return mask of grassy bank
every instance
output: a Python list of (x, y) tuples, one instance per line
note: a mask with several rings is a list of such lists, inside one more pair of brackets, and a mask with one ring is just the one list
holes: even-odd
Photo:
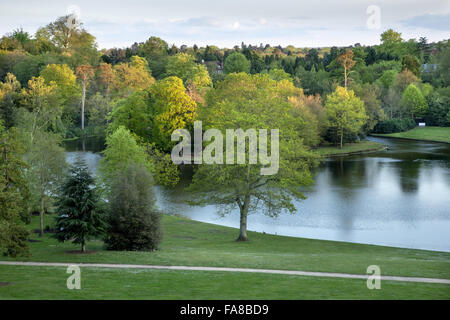
[[(380, 266), (383, 275), (394, 275), (441, 278), (450, 278), (450, 253), (428, 251), (296, 238), (249, 232), (250, 242), (236, 243), (237, 229), (198, 222), (174, 216), (163, 216), (164, 241), (157, 252), (127, 252), (105, 251), (100, 240), (89, 241), (86, 249), (95, 251), (88, 254), (75, 254), (68, 251), (80, 248), (70, 243), (59, 244), (47, 234), (41, 239), (35, 233), (32, 238), (35, 242), (30, 243), (32, 256), (28, 259), (20, 258), (15, 259), (20, 261), (65, 262), (85, 262), (201, 266), (240, 267), (351, 273), (365, 274), (368, 266), (374, 264)], [(294, 276), (210, 272), (138, 270), (83, 269), (86, 295), (70, 292), (65, 287), (65, 268), (0, 266), (0, 282), (9, 282), (13, 284), (0, 287), (0, 298), (53, 298), (57, 297), (72, 298), (209, 298), (289, 298), (293, 299), (306, 298), (450, 298), (450, 286), (395, 282), (387, 282), (383, 289), (376, 293), (366, 288), (365, 280), (318, 278), (311, 278)], [(37, 218), (33, 218), (31, 229), (37, 228)], [(238, 292), (242, 282), (246, 284), (245, 292)], [(2, 256), (2, 260), (15, 260)]]
[(450, 127), (417, 127), (408, 131), (396, 133), (386, 134), (373, 134), (374, 136), (387, 137), (391, 137), (407, 139), (421, 140), (426, 141), (441, 142), (450, 143)]
[(364, 140), (357, 142), (344, 144), (342, 149), (337, 146), (332, 145), (319, 147), (316, 151), (321, 155), (326, 157), (333, 156), (339, 156), (360, 153), (369, 152), (378, 150), (382, 150), (385, 146), (383, 144), (373, 141)]

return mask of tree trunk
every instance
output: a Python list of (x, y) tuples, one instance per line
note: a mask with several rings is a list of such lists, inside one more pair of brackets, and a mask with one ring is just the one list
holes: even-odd
[(82, 86), (82, 96), (81, 117), (81, 127), (83, 131), (84, 129), (84, 117), (85, 103), (86, 87), (86, 83), (87, 82), (83, 81)]
[(345, 89), (347, 89), (347, 71), (345, 65), (344, 67), (344, 74), (345, 82), (344, 80)]
[(250, 196), (246, 196), (244, 202), (243, 206), (240, 209), (240, 230), (239, 237), (235, 240), (238, 241), (248, 241), (247, 232), (247, 219), (249, 204), (250, 200)]
[(82, 243), (82, 252), (86, 252), (86, 245), (84, 241)]
[(341, 130), (340, 141), (340, 149), (342, 149), (343, 145), (343, 129)]
[(43, 222), (44, 206), (44, 197), (45, 196), (41, 195), (40, 204), (40, 231), (39, 236), (42, 237), (44, 233), (43, 228)]

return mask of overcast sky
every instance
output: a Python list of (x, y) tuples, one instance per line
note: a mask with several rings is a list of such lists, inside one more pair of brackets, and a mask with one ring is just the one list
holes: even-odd
[[(39, 28), (72, 10), (78, 11), (85, 28), (96, 37), (99, 48), (124, 47), (129, 46), (133, 43), (144, 41), (151, 36), (161, 37), (169, 43), (203, 46), (207, 44), (214, 44), (220, 47), (232, 47), (239, 44), (243, 41), (247, 44), (293, 45), (299, 47), (340, 46), (355, 44), (378, 44), (381, 31), (392, 28), (402, 33), (404, 39), (427, 37), (431, 42), (450, 38), (450, 0), (394, 0), (376, 1), (354, 0), (326, 1), (312, 0), (229, 0), (225, 1), (203, 0), (135, 0), (119, 1), (109, 0), (59, 1), (41, 0), (32, 1), (16, 0), (0, 0), (0, 35), (21, 27), (32, 34)], [(379, 30), (376, 22), (376, 10), (367, 8), (374, 5), (380, 8)]]

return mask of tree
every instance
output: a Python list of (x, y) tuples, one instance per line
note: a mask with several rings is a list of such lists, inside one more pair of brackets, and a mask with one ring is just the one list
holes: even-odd
[(120, 97), (125, 97), (134, 91), (148, 89), (155, 81), (152, 76), (146, 60), (142, 58), (137, 56), (133, 56), (130, 63), (121, 63), (115, 66), (114, 66), (113, 70), (115, 79), (113, 84)]
[(113, 133), (107, 136), (106, 141), (106, 148), (104, 151), (104, 156), (100, 161), (99, 170), (106, 185), (110, 187), (112, 183), (117, 175), (125, 172), (131, 164), (137, 164), (147, 168), (150, 173), (151, 168), (149, 160), (144, 148), (138, 145), (135, 139), (129, 130), (122, 126), (119, 126)]
[(356, 63), (357, 62), (353, 60), (354, 55), (352, 50), (348, 49), (346, 49), (346, 51), (342, 54), (337, 57), (337, 62), (343, 66), (344, 70), (344, 86), (346, 90), (347, 88), (348, 78), (348, 74), (353, 67)]
[(121, 172), (115, 179), (112, 186), (109, 203), (109, 225), (105, 243), (108, 250), (156, 250), (161, 240), (162, 235), (160, 221), (160, 213), (156, 210), (155, 197), (152, 190), (153, 185), (151, 177), (147, 169), (136, 164), (131, 164), (125, 172)]
[(13, 128), (6, 131), (0, 122), (0, 249), (4, 255), (17, 256), (25, 256), (29, 255), (28, 241), (29, 233), (22, 224), (29, 221), (27, 202), (29, 196), (29, 192), (24, 174), (27, 168), (27, 164), (22, 159), (24, 151), (24, 146), (19, 142), (17, 129)]
[(196, 64), (194, 58), (192, 55), (184, 53), (179, 53), (169, 57), (167, 63), (166, 72), (167, 76), (175, 76), (183, 80), (184, 86), (193, 85), (197, 88), (207, 87), (212, 84), (207, 68), (203, 65)]
[(402, 94), (407, 87), (412, 83), (414, 84), (418, 84), (419, 83), (419, 79), (410, 71), (406, 69), (396, 75), (394, 82), (393, 88), (400, 94)]
[(407, 114), (408, 112), (412, 117), (417, 116), (421, 117), (425, 115), (428, 107), (427, 103), (420, 90), (412, 83), (406, 88), (403, 94), (401, 100), (401, 104)]
[(188, 128), (193, 124), (197, 114), (197, 105), (193, 99), (188, 95), (181, 79), (172, 76), (158, 81), (150, 88), (150, 104), (153, 111), (152, 137), (159, 149), (169, 151), (174, 144), (171, 140), (171, 135), (173, 131), (177, 129)]
[(325, 107), (327, 111), (328, 120), (331, 127), (336, 129), (336, 131), (340, 138), (340, 149), (343, 145), (343, 141), (344, 131), (348, 130), (348, 131), (356, 133), (364, 124), (367, 119), (364, 107), (364, 103), (362, 100), (355, 96), (353, 90), (347, 90), (341, 86), (337, 87), (335, 92), (327, 96)]
[(111, 64), (103, 63), (101, 63), (98, 67), (98, 78), (99, 82), (105, 89), (105, 96), (108, 100), (109, 99), (110, 89), (114, 81), (114, 73)]
[[(247, 217), (250, 212), (260, 209), (269, 216), (275, 216), (282, 212), (296, 212), (291, 200), (295, 198), (303, 198), (301, 187), (312, 183), (312, 175), (310, 169), (316, 164), (315, 157), (303, 143), (297, 132), (298, 124), (303, 119), (294, 117), (293, 108), (287, 98), (297, 93), (292, 83), (285, 81), (276, 82), (265, 75), (250, 75), (241, 73), (229, 75), (213, 90), (208, 93), (207, 98), (208, 111), (202, 109), (200, 116), (205, 130), (211, 128), (218, 129), (224, 136), (227, 129), (240, 129), (244, 130), (255, 128), (268, 130), (279, 129), (279, 159), (275, 159), (277, 151), (271, 151), (274, 166), (279, 165), (277, 173), (270, 175), (261, 175), (261, 170), (268, 165), (260, 160), (256, 163), (230, 164), (222, 164), (218, 163), (198, 165), (189, 189), (192, 193), (193, 202), (199, 204), (214, 204), (219, 206), (226, 212), (237, 207), (240, 213), (240, 228), (238, 241), (248, 241), (247, 230)], [(205, 146), (212, 153), (217, 151), (215, 145), (219, 141), (216, 137)], [(275, 136), (271, 136), (266, 147), (272, 150), (276, 147)], [(245, 147), (245, 159), (249, 159), (249, 148)], [(267, 148), (260, 146), (260, 152)], [(232, 147), (236, 152), (236, 143)], [(262, 133), (258, 134), (262, 140)]]
[(285, 80), (291, 80), (292, 82), (292, 78), (291, 75), (287, 73), (282, 69), (278, 69), (274, 68), (276, 69), (271, 69), (268, 74), (270, 78), (276, 81)]
[(78, 158), (70, 170), (70, 174), (62, 185), (56, 202), (58, 215), (56, 218), (57, 231), (54, 236), (59, 242), (70, 241), (76, 244), (81, 244), (81, 252), (86, 252), (86, 242), (91, 237), (102, 235), (106, 227), (105, 220), (105, 213), (103, 205), (99, 200), (99, 196), (97, 188), (93, 187), (94, 181), (90, 174), (86, 164), (81, 158)]
[(389, 29), (387, 30), (381, 34), (381, 40), (383, 44), (387, 44), (398, 43), (402, 41), (401, 34), (402, 33), (397, 32), (392, 29)]
[(226, 74), (243, 72), (248, 73), (250, 72), (250, 63), (243, 54), (240, 53), (235, 51), (228, 55), (225, 60), (224, 67), (224, 71)]
[(366, 114), (368, 117), (366, 122), (362, 128), (362, 133), (366, 134), (370, 132), (378, 122), (386, 119), (386, 116), (381, 106), (381, 101), (379, 98), (381, 95), (381, 90), (378, 86), (374, 84), (369, 84), (367, 83), (362, 85), (354, 85), (353, 89), (358, 97), (363, 100)]
[(44, 79), (46, 84), (49, 85), (53, 82), (57, 87), (56, 91), (61, 98), (61, 102), (64, 104), (68, 103), (72, 98), (76, 96), (79, 89), (76, 82), (77, 79), (73, 71), (65, 64), (49, 64), (40, 72), (40, 76)]
[(45, 207), (49, 207), (47, 203), (56, 192), (56, 186), (61, 182), (66, 164), (65, 159), (64, 150), (60, 145), (61, 141), (58, 135), (40, 130), (35, 133), (35, 137), (30, 149), (26, 157), (27, 161), (30, 165), (30, 169), (27, 173), (27, 179), (30, 185), (30, 190), (33, 190), (33, 195), (37, 195), (37, 200), (39, 204), (40, 224), (40, 232), (39, 236), (42, 237), (44, 233), (43, 223)]
[(139, 56), (145, 57), (147, 60), (154, 76), (158, 79), (164, 74), (167, 61), (168, 53), (168, 44), (163, 40), (157, 37), (151, 37), (146, 41), (140, 45), (137, 52)]
[(388, 90), (394, 83), (397, 72), (394, 70), (386, 70), (386, 72), (385, 70), (379, 79), (378, 77), (378, 81), (385, 90)]
[(8, 73), (5, 77), (5, 81), (0, 83), (0, 117), (4, 122), (5, 127), (8, 128), (12, 127), (14, 123), (14, 118), (16, 109), (18, 108), (20, 96), (20, 90), (21, 86), (20, 83), (12, 73)]
[(25, 115), (27, 123), (27, 131), (29, 134), (29, 143), (32, 144), (36, 133), (38, 131), (50, 129), (57, 131), (58, 123), (60, 120), (62, 112), (62, 107), (59, 103), (56, 84), (52, 81), (47, 85), (42, 77), (32, 77), (32, 79), (28, 81), (28, 88), (22, 89), (22, 100), (23, 104), (31, 113)]
[(402, 70), (404, 70), (406, 69), (412, 72), (416, 77), (420, 77), (420, 68), (421, 66), (419, 60), (414, 56), (410, 54), (403, 56), (402, 61)]
[(49, 24), (45, 27), (38, 29), (35, 36), (41, 41), (44, 39), (51, 43), (56, 47), (61, 49), (65, 49), (85, 47), (93, 47), (95, 44), (95, 37), (90, 34), (84, 29), (83, 30), (82, 25), (78, 20), (78, 25), (74, 24), (75, 27), (69, 28), (68, 23), (72, 18), (72, 22), (74, 18), (69, 15), (59, 17), (56, 21)]
[(82, 65), (78, 66), (76, 70), (76, 74), (78, 79), (81, 83), (82, 87), (81, 106), (81, 129), (84, 130), (85, 114), (85, 104), (86, 92), (86, 88), (89, 83), (89, 81), (93, 78), (94, 74), (94, 69), (91, 65), (85, 64), (87, 65)]
[(113, 131), (122, 126), (128, 129), (132, 133), (140, 137), (145, 141), (152, 141), (152, 117), (151, 108), (147, 91), (136, 91), (127, 97), (116, 101), (114, 108), (111, 114), (113, 120), (109, 128)]

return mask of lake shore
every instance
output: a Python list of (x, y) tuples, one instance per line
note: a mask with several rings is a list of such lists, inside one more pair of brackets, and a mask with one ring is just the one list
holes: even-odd
[(395, 133), (385, 134), (371, 134), (371, 136), (380, 137), (395, 138), (420, 141), (437, 142), (450, 144), (450, 127), (417, 127), (408, 131)]
[(343, 145), (342, 149), (337, 146), (319, 146), (316, 150), (321, 156), (326, 157), (345, 156), (364, 153), (371, 152), (381, 151), (386, 149), (387, 147), (381, 143), (367, 140), (363, 140), (358, 142), (352, 143), (348, 143)]

